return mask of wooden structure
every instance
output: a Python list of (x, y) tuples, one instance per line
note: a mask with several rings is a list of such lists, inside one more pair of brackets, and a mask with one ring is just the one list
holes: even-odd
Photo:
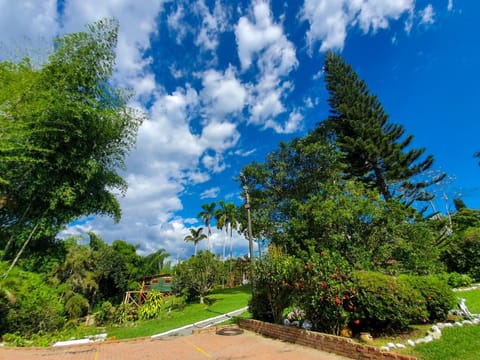
[(158, 291), (164, 294), (169, 294), (172, 292), (173, 286), (172, 276), (169, 274), (157, 274), (159, 275), (150, 276), (142, 279), (141, 289), (138, 291), (126, 291), (123, 303), (128, 304), (126, 303), (133, 304), (138, 307), (147, 299), (148, 294), (150, 290)]

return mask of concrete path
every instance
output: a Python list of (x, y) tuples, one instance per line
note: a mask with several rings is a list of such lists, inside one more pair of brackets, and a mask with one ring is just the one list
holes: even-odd
[(204, 320), (191, 324), (175, 329), (171, 330), (151, 336), (152, 339), (158, 339), (163, 337), (172, 336), (178, 336), (191, 335), (194, 330), (204, 329), (209, 327), (229, 320), (233, 317), (237, 316), (243, 313), (248, 310), (248, 306), (222, 315), (221, 315)]
[(220, 335), (213, 331), (178, 337), (164, 337), (155, 340), (151, 338), (143, 338), (130, 340), (108, 341), (100, 343), (52, 348), (0, 348), (0, 360), (133, 360), (137, 359), (146, 360), (207, 360), (211, 359), (226, 360), (290, 360), (294, 359), (309, 360), (345, 360), (347, 358), (306, 347), (266, 338), (249, 331), (242, 331), (235, 335), (228, 336)]

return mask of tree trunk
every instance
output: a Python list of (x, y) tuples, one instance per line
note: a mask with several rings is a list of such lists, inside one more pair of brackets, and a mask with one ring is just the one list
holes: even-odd
[(12, 262), (12, 263), (8, 269), (3, 275), (3, 279), (7, 278), (10, 272), (16, 264), (27, 245), (30, 241), (37, 229), (39, 225), (40, 221), (40, 218), (30, 233), (29, 236), (22, 246), (21, 248)]

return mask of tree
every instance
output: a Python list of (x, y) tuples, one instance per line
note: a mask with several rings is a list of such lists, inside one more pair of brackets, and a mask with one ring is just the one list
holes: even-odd
[[(279, 148), (268, 154), (265, 163), (255, 162), (244, 167), (242, 173), (249, 190), (250, 196), (252, 227), (253, 237), (257, 239), (265, 238), (278, 245), (285, 245), (293, 241), (288, 233), (291, 220), (299, 215), (293, 203), (304, 203), (315, 194), (325, 194), (326, 184), (340, 183), (342, 170), (341, 155), (321, 127), (302, 138), (280, 143)], [(241, 220), (245, 229), (246, 219)]]
[(412, 134), (404, 137), (405, 131), (401, 125), (388, 122), (388, 117), (376, 95), (371, 95), (365, 81), (359, 79), (357, 73), (338, 55), (332, 52), (327, 52), (324, 65), (326, 85), (329, 95), (330, 115), (325, 125), (332, 133), (339, 148), (345, 155), (345, 160), (348, 165), (345, 170), (346, 177), (357, 179), (378, 190), (385, 200), (389, 201), (394, 198), (398, 198), (408, 205), (416, 201), (428, 201), (434, 196), (426, 191), (427, 187), (440, 181), (444, 178), (444, 174), (429, 180), (425, 173), (432, 165), (434, 160), (432, 155), (427, 156), (424, 160), (420, 159), (426, 149), (409, 149), (413, 138)]
[(221, 275), (222, 264), (210, 251), (200, 251), (198, 255), (190, 257), (189, 259), (177, 265), (174, 270), (174, 280), (176, 288), (177, 288), (191, 297), (198, 297), (201, 304), (203, 304), (206, 295), (217, 285)]
[(202, 210), (198, 215), (204, 222), (206, 227), (207, 227), (207, 250), (211, 251), (210, 250), (210, 246), (211, 226), (211, 221), (213, 217), (214, 219), (215, 213), (216, 204), (217, 203), (213, 202), (209, 204), (201, 204)]
[(143, 276), (148, 276), (161, 273), (169, 270), (169, 262), (165, 263), (165, 259), (167, 259), (170, 255), (165, 249), (161, 248), (155, 252), (148, 255), (143, 259), (144, 265)]
[[(29, 146), (19, 148), (17, 157), (1, 149), (8, 149), (11, 136), (0, 139), (0, 172), (4, 180), (0, 186), (0, 197), (3, 204), (0, 208), (0, 244), (8, 248), (4, 255), (8, 258), (13, 258), (13, 266), (28, 243), (53, 236), (67, 224), (79, 216), (91, 214), (109, 215), (118, 221), (122, 213), (115, 194), (126, 190), (126, 183), (117, 171), (124, 166), (124, 159), (135, 143), (137, 132), (143, 116), (126, 105), (130, 95), (122, 89), (114, 86), (111, 79), (115, 62), (115, 47), (117, 42), (118, 24), (114, 20), (106, 19), (88, 26), (88, 31), (66, 35), (56, 40), (55, 49), (46, 63), (35, 70), (27, 60), (18, 64), (1, 63), (0, 73), (10, 75), (13, 80), (9, 82), (9, 97), (1, 90), (0, 120), (3, 131), (5, 123), (17, 123), (22, 141)], [(24, 160), (34, 153), (36, 161)]]
[(228, 227), (229, 221), (228, 216), (229, 210), (229, 206), (224, 200), (220, 200), (219, 204), (220, 208), (215, 210), (215, 214), (216, 224), (217, 229), (222, 229), (223, 233), (224, 233), (223, 248), (223, 255), (222, 259), (225, 260), (225, 255), (226, 239), (228, 231)]
[(184, 241), (193, 243), (195, 248), (194, 253), (194, 255), (197, 255), (197, 246), (199, 242), (207, 237), (208, 236), (203, 233), (203, 227), (199, 227), (198, 229), (190, 228), (190, 234), (185, 236)]

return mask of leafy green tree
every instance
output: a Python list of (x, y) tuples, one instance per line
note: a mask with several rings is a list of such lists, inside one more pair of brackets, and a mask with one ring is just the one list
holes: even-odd
[(220, 281), (222, 270), (222, 264), (215, 255), (208, 251), (200, 251), (198, 255), (190, 257), (189, 259), (175, 266), (174, 271), (174, 277), (175, 287), (185, 294), (190, 298), (198, 298), (200, 303), (203, 304), (206, 296)]
[[(66, 35), (56, 40), (55, 49), (45, 64), (35, 70), (27, 60), (18, 64), (4, 63), (0, 64), (1, 74), (12, 74), (9, 84), (9, 96), (2, 90), (1, 95), (0, 123), (18, 122), (20, 130), (28, 139), (24, 141), (28, 149), (20, 149), (16, 158), (1, 150), (9, 148), (8, 139), (0, 138), (0, 172), (5, 181), (0, 184), (0, 196), (3, 204), (0, 208), (0, 243), (7, 248), (5, 256), (16, 262), (28, 243), (54, 236), (62, 227), (81, 215), (94, 214), (108, 215), (118, 221), (122, 212), (114, 193), (126, 191), (126, 183), (118, 173), (118, 169), (124, 167), (124, 158), (135, 143), (137, 131), (143, 116), (126, 105), (130, 95), (122, 89), (115, 87), (111, 79), (115, 62), (115, 48), (117, 41), (118, 25), (116, 21), (107, 19), (88, 26), (88, 31)], [(35, 154), (36, 162), (25, 159)]]
[(324, 65), (326, 85), (330, 96), (328, 101), (331, 108), (331, 114), (325, 124), (332, 133), (339, 148), (345, 155), (345, 160), (348, 165), (345, 169), (345, 175), (363, 182), (372, 188), (376, 188), (386, 201), (397, 198), (409, 205), (416, 201), (424, 201), (429, 200), (434, 196), (426, 191), (427, 187), (442, 180), (445, 174), (429, 179), (426, 175), (426, 171), (432, 167), (434, 159), (432, 155), (427, 156), (424, 160), (420, 160), (426, 149), (411, 149), (412, 135), (404, 136), (405, 130), (401, 125), (389, 122), (388, 117), (377, 97), (371, 94), (365, 81), (360, 80), (356, 72), (338, 55), (332, 52), (327, 52)]
[(195, 257), (197, 254), (197, 246), (200, 241), (208, 237), (207, 236), (207, 235), (203, 233), (203, 227), (199, 227), (198, 229), (192, 228), (188, 229), (190, 230), (190, 234), (186, 235), (184, 239), (184, 241), (193, 243), (195, 248), (194, 253)]
[[(242, 170), (250, 195), (253, 238), (265, 238), (276, 244), (285, 244), (291, 241), (288, 232), (290, 221), (298, 215), (293, 203), (305, 203), (312, 195), (325, 193), (325, 183), (340, 182), (340, 173), (342, 166), (340, 153), (330, 142), (323, 129), (319, 128), (300, 139), (295, 139), (288, 143), (284, 142), (279, 144), (279, 148), (270, 153), (264, 163), (254, 162), (246, 166)], [(242, 219), (243, 229), (246, 228), (246, 219)]]
[(210, 246), (211, 226), (211, 221), (215, 216), (215, 212), (216, 204), (217, 203), (213, 202), (208, 204), (201, 204), (202, 210), (198, 215), (204, 222), (206, 227), (207, 227), (207, 250), (211, 251), (210, 250)]
[[(35, 100), (33, 92), (25, 91), (34, 89), (39, 76), (32, 67), (27, 59), (16, 65), (9, 62), (0, 62), (0, 82), (2, 86), (0, 89), (0, 167), (3, 170), (0, 175), (0, 208), (6, 205), (9, 200), (4, 193), (5, 187), (15, 175), (13, 171), (4, 171), (10, 169), (12, 164), (25, 163), (30, 164), (42, 161), (38, 158), (48, 150), (37, 147), (30, 140), (31, 129), (34, 125), (35, 119), (32, 118), (31, 113), (34, 108), (39, 105)], [(12, 104), (12, 99), (17, 102)]]

